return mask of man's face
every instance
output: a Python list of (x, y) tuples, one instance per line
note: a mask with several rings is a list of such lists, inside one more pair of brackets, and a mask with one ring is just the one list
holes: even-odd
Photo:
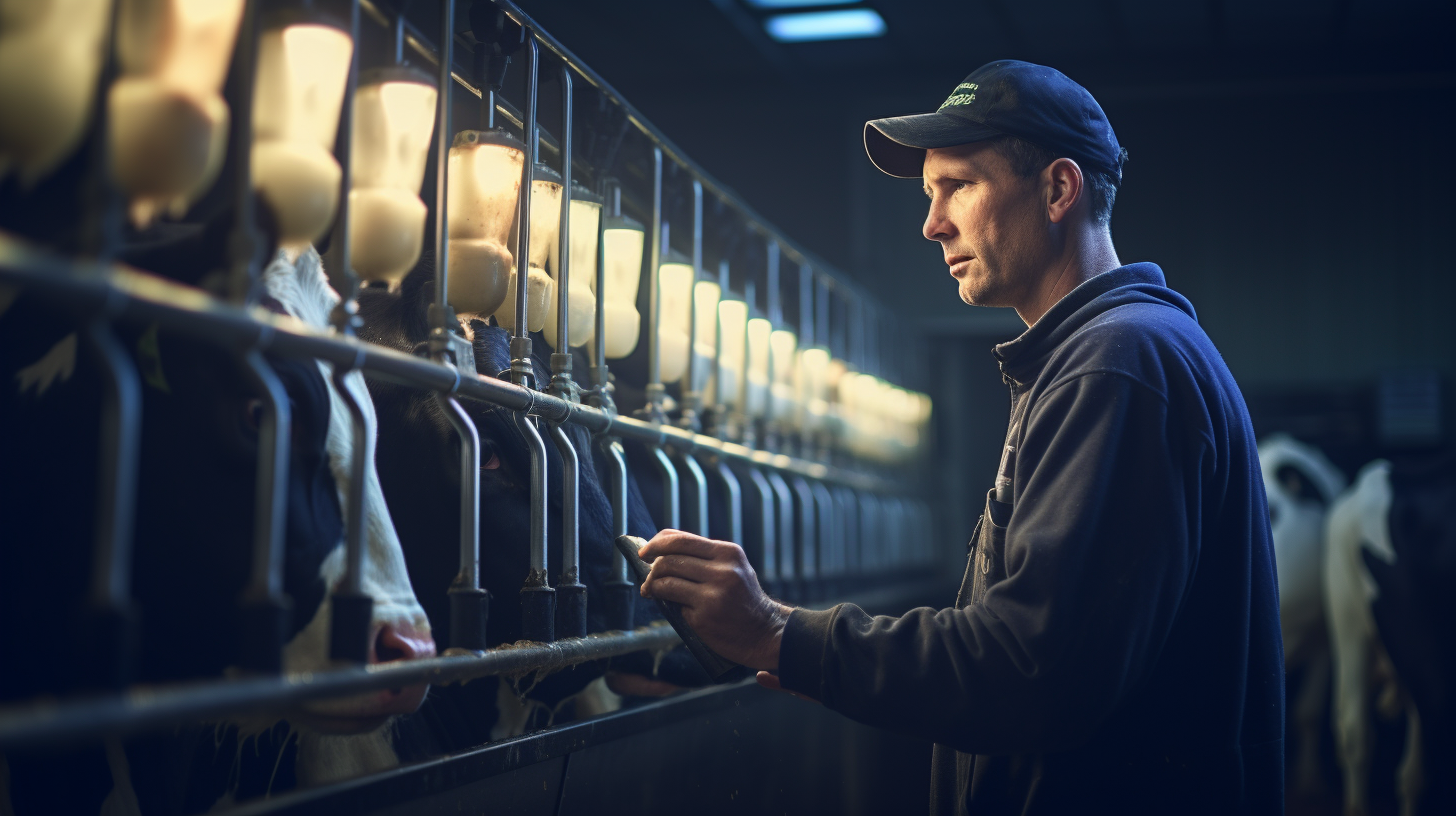
[(1022, 178), (1015, 173), (1005, 158), (986, 142), (927, 151), (923, 172), (925, 190), (930, 199), (929, 213), (923, 227), (924, 236), (940, 243), (952, 276), (959, 282), (959, 295), (966, 304), (986, 306), (1019, 306), (1033, 295), (1041, 274), (1051, 262), (1045, 185), (1040, 177)]

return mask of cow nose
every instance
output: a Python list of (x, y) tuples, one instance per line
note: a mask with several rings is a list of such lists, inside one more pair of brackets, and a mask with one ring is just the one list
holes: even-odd
[(371, 663), (382, 663), (400, 660), (411, 660), (434, 656), (436, 652), (435, 644), (429, 632), (421, 633), (410, 625), (385, 623), (380, 628), (375, 639)]

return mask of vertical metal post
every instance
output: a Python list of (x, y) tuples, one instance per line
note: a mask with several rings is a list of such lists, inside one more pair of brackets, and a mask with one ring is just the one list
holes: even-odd
[[(515, 323), (510, 343), (511, 379), (518, 385), (533, 387), (532, 343), (527, 324), (527, 301), (530, 240), (530, 205), (534, 168), (539, 156), (538, 100), (540, 52), (534, 32), (524, 30), (529, 64), (525, 73), (526, 93), (523, 133), (526, 149), (517, 219), (519, 229), (517, 238)], [(523, 636), (528, 640), (548, 643), (555, 639), (555, 591), (549, 584), (549, 562), (547, 550), (546, 447), (534, 420), (526, 414), (516, 413), (513, 420), (527, 440), (530, 453), (531, 494), (530, 505), (530, 562), (526, 580), (520, 592), (523, 617)]]
[(799, 348), (807, 348), (813, 346), (816, 337), (815, 324), (813, 270), (808, 264), (802, 264), (799, 268)]
[(792, 517), (795, 527), (795, 546), (783, 548), (781, 552), (781, 570), (787, 580), (794, 580), (799, 597), (808, 599), (813, 593), (815, 555), (817, 547), (816, 530), (816, 510), (814, 494), (807, 481), (800, 476), (794, 476), (786, 482), (792, 491)]
[(257, 346), (242, 355), (243, 369), (256, 393), (261, 394), (262, 408), (259, 430), (253, 546), (250, 580), (241, 598), (242, 612), (240, 665), (246, 670), (275, 673), (282, 670), (282, 649), (287, 638), (291, 603), (283, 591), (283, 577), (291, 421), (291, 405), (286, 390)]
[[(333, 366), (332, 383), (349, 412), (352, 427), (353, 445), (345, 517), (345, 571), (332, 599), (333, 606), (330, 627), (330, 654), (332, 659), (364, 664), (369, 659), (373, 599), (364, 591), (363, 576), (367, 559), (367, 542), (365, 535), (369, 511), (365, 503), (365, 480), (369, 464), (373, 461), (374, 430), (371, 413), (347, 384), (347, 374), (359, 367), (357, 360), (352, 367)], [(358, 280), (351, 269), (350, 254), (349, 193), (351, 185), (351, 156), (354, 97), (357, 86), (359, 15), (358, 0), (350, 0), (351, 58), (341, 112), (336, 152), (341, 169), (341, 180), (336, 221), (332, 240), (337, 262), (329, 265), (329, 279), (341, 298), (330, 317), (339, 334), (352, 335), (356, 329)]]
[[(551, 359), (552, 378), (550, 392), (573, 403), (580, 398), (572, 376), (572, 357), (570, 349), (570, 255), (571, 251), (570, 212), (572, 188), (573, 118), (573, 80), (569, 65), (563, 63), (560, 72), (562, 95), (562, 130), (559, 141), (563, 190), (561, 199), (557, 275), (557, 345)], [(586, 636), (587, 592), (580, 579), (579, 552), (579, 489), (581, 461), (568, 435), (559, 424), (548, 423), (552, 439), (562, 458), (563, 499), (562, 538), (563, 553), (562, 570), (556, 589), (556, 638)]]
[(687, 475), (690, 501), (688, 517), (684, 520), (688, 531), (705, 537), (709, 535), (708, 497), (706, 477), (700, 465), (689, 451), (681, 451), (677, 457)]
[(661, 355), (660, 332), (661, 313), (659, 271), (664, 241), (663, 231), (662, 192), (663, 182), (662, 151), (660, 146), (653, 145), (653, 197), (648, 276), (649, 289), (648, 344), (648, 370), (646, 390), (647, 404), (645, 411), (651, 421), (661, 421), (664, 387), (661, 381)]
[(90, 325), (84, 335), (98, 361), (103, 377), (97, 508), (86, 641), (92, 666), (100, 666), (97, 678), (102, 687), (119, 688), (131, 681), (137, 646), (136, 610), (130, 601), (133, 547), (133, 525), (140, 451), (141, 396), (139, 376), (132, 360), (110, 329), (109, 315), (101, 314)]
[(562, 573), (556, 588), (556, 619), (555, 636), (559, 638), (586, 636), (587, 589), (580, 581), (579, 548), (579, 487), (580, 461), (571, 440), (559, 424), (548, 423), (549, 431), (562, 460), (563, 490), (563, 562)]
[(781, 591), (778, 586), (778, 520), (772, 487), (759, 468), (749, 466), (742, 468), (752, 493), (745, 503), (745, 507), (752, 506), (759, 523), (756, 533), (759, 545), (756, 552), (751, 552), (750, 556), (758, 556), (752, 560), (764, 590), (771, 595), (777, 595)]
[[(259, 336), (257, 344), (243, 353), (242, 366), (261, 402), (251, 575), (240, 599), (240, 667), (250, 671), (276, 673), (282, 669), (282, 651), (291, 617), (291, 602), (283, 590), (284, 536), (291, 428), (291, 405), (283, 385), (262, 354), (267, 336)], [(233, 160), (233, 226), (227, 242), (230, 265), (227, 288), (229, 299), (238, 305), (256, 302), (264, 249), (255, 225), (255, 194), (251, 176), (252, 116), (259, 0), (250, 0), (245, 5), (231, 67), (233, 97), (230, 101), (229, 149)]]
[[(460, 506), (459, 569), (447, 591), (450, 605), (450, 648), (472, 651), (482, 651), (487, 647), (486, 632), (490, 595), (480, 584), (479, 550), (480, 498), (480, 443), (477, 429), (468, 414), (452, 394), (436, 392), (435, 399), (461, 441), (460, 474)], [(443, 357), (439, 362), (449, 364)]]
[(812, 584), (811, 593), (816, 597), (822, 595), (827, 588), (823, 582), (822, 567), (826, 554), (831, 554), (836, 544), (842, 540), (842, 532), (839, 528), (839, 517), (832, 494), (822, 482), (813, 481), (808, 483), (812, 496), (812, 506), (817, 522), (817, 534), (816, 545), (813, 550), (805, 550), (801, 566), (805, 573), (805, 580)]
[[(459, 568), (447, 591), (450, 609), (450, 648), (471, 651), (485, 650), (490, 594), (481, 587), (479, 563), (480, 444), (478, 430), (452, 391), (436, 393), (433, 397), (460, 440), (460, 503), (458, 552)], [(428, 309), (430, 357), (439, 364), (456, 368), (457, 376), (469, 376), (474, 370), (473, 354), (464, 342), (455, 342), (453, 331), (459, 321), (449, 303), (448, 222), (449, 152), (453, 137), (452, 112), (454, 24), (454, 2), (443, 0), (436, 120), (436, 186), (435, 283), (434, 300)], [(396, 48), (402, 48), (403, 8), (396, 20)], [(472, 354), (470, 359), (457, 359), (453, 355)], [(396, 61), (402, 59), (402, 51), (396, 50)]]
[[(688, 297), (689, 307), (688, 334), (688, 354), (686, 374), (682, 388), (682, 408), (678, 426), (697, 432), (701, 427), (701, 393), (698, 386), (701, 372), (701, 367), (697, 352), (698, 311), (696, 299), (697, 285), (702, 276), (703, 193), (701, 180), (694, 178), (692, 182), (693, 202), (692, 260), (693, 278)], [(702, 524), (706, 530), (706, 517)]]
[(783, 318), (782, 307), (782, 296), (780, 286), (780, 248), (777, 241), (771, 238), (767, 242), (766, 295), (766, 308), (767, 318), (776, 329), (782, 327)]
[(662, 480), (663, 500), (663, 517), (661, 521), (663, 527), (669, 529), (680, 529), (680, 503), (678, 475), (670, 457), (659, 444), (649, 446), (653, 456), (653, 462)]
[[(630, 579), (625, 559), (617, 551), (610, 578), (606, 583), (604, 601), (609, 629), (630, 630), (634, 624), (634, 596), (635, 586)], [(624, 535), (629, 533), (627, 510), (628, 479), (625, 455), (621, 443), (614, 438), (604, 437), (598, 443), (608, 458), (607, 470), (613, 519), (613, 536)]]

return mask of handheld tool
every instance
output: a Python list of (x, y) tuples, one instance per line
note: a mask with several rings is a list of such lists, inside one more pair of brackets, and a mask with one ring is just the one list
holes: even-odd
[[(686, 647), (694, 656), (710, 678), (715, 682), (725, 682), (738, 679), (748, 673), (745, 667), (723, 658), (707, 646), (684, 620), (681, 605), (675, 602), (656, 599), (656, 603), (666, 619), (678, 634)], [(645, 581), (651, 567), (639, 557), (638, 550), (647, 543), (643, 538), (627, 535), (618, 535), (615, 540), (616, 545), (623, 554), (629, 567), (640, 582)]]

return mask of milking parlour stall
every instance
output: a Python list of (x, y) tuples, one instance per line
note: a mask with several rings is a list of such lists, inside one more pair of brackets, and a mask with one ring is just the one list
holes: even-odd
[(964, 553), (929, 500), (932, 436), (926, 339), (876, 298), (757, 214), (510, 0), (0, 0), (0, 524), (0, 606), (14, 636), (0, 664), (0, 814), (881, 813), (924, 810), (929, 743), (863, 726), (754, 682), (752, 672), (707, 650), (674, 607), (642, 596), (631, 542), (670, 527), (741, 544), (758, 582), (775, 599), (819, 610), (850, 599), (871, 612), (897, 614), (953, 595)]

